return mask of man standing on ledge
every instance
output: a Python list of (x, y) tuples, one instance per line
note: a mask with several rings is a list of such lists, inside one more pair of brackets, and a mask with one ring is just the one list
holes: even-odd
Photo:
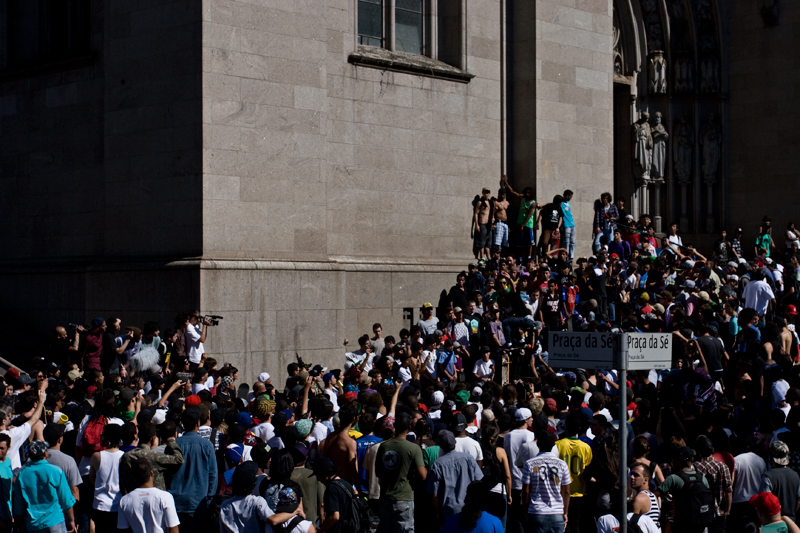
[(483, 187), (481, 196), (475, 204), (473, 215), (473, 231), (474, 235), (473, 248), (477, 259), (484, 258), (488, 260), (490, 256), (490, 243), (492, 239), (492, 234), (491, 229), (493, 222), (493, 200), (489, 200), (490, 189)]
[(521, 228), (521, 235), (522, 247), (527, 246), (528, 250), (527, 257), (532, 257), (535, 244), (535, 231), (537, 224), (536, 210), (541, 207), (534, 198), (534, 190), (530, 187), (525, 187), (521, 194), (514, 191), (508, 183), (507, 175), (502, 175), (503, 184), (508, 193), (520, 199), (520, 207), (518, 217), (518, 223)]

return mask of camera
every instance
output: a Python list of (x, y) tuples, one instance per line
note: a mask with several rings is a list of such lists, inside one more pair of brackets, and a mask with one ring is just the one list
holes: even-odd
[(201, 321), (206, 322), (211, 326), (215, 326), (219, 325), (219, 320), (222, 320), (224, 317), (216, 315), (206, 315), (200, 317)]

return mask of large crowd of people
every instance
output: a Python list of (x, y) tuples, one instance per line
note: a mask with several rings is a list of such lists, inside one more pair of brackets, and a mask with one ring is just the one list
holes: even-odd
[[(507, 183), (494, 200), (486, 189), (474, 204), (475, 247), (478, 258), (435, 303), (422, 302), (420, 320), (388, 337), (379, 323), (352, 344), (346, 339), (339, 369), (298, 360), (288, 366), (286, 382), (273, 383), (269, 360), (253, 384), (240, 384), (238, 369), (205, 352), (204, 343), (215, 320), (196, 311), (178, 315), (170, 330), (150, 321), (139, 328), (116, 318), (97, 317), (88, 326), (57, 327), (48, 352), (32, 360), (28, 374), (12, 367), (1, 380), (6, 392), (0, 407), (0, 531), (267, 532), (290, 533), (443, 532), (612, 533), (625, 521), (632, 533), (800, 532), (794, 520), (800, 501), (800, 386), (796, 327), (800, 297), (799, 237), (790, 223), (782, 251), (766, 217), (751, 248), (739, 228), (730, 241), (724, 231), (705, 256), (682, 239), (675, 225), (659, 240), (646, 214), (635, 221), (606, 194), (597, 202), (594, 255), (573, 259), (575, 226), (570, 213), (570, 190), (540, 207), (529, 188), (517, 194)], [(547, 360), (549, 331), (672, 332), (673, 359), (671, 369), (629, 372), (624, 383), (615, 370), (550, 368)], [(508, 228), (509, 196), (519, 197), (518, 234)], [(627, 451), (627, 468), (620, 468), (620, 449)], [(628, 428), (622, 443), (619, 427)]]

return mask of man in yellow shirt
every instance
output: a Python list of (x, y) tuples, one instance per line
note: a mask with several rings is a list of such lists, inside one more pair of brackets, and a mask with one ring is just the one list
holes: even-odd
[(572, 481), (570, 485), (570, 503), (568, 511), (568, 518), (566, 533), (579, 533), (579, 527), (581, 519), (581, 510), (584, 505), (583, 497), (586, 491), (586, 483), (583, 477), (583, 472), (592, 460), (592, 448), (578, 438), (582, 422), (581, 413), (573, 412), (566, 417), (565, 424), (565, 438), (558, 440), (555, 445), (558, 451), (559, 458), (567, 463)]

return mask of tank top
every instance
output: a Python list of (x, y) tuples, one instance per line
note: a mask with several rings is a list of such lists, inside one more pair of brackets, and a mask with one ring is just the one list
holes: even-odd
[(650, 509), (645, 515), (649, 517), (653, 520), (656, 525), (660, 527), (660, 510), (657, 499), (654, 493), (647, 490), (640, 491), (644, 493), (649, 497), (650, 503)]
[(100, 465), (96, 474), (93, 508), (100, 511), (111, 512), (117, 512), (119, 507), (119, 502), (122, 496), (120, 493), (119, 474), (119, 466), (120, 460), (124, 452), (120, 451), (110, 452), (104, 450), (100, 452)]

